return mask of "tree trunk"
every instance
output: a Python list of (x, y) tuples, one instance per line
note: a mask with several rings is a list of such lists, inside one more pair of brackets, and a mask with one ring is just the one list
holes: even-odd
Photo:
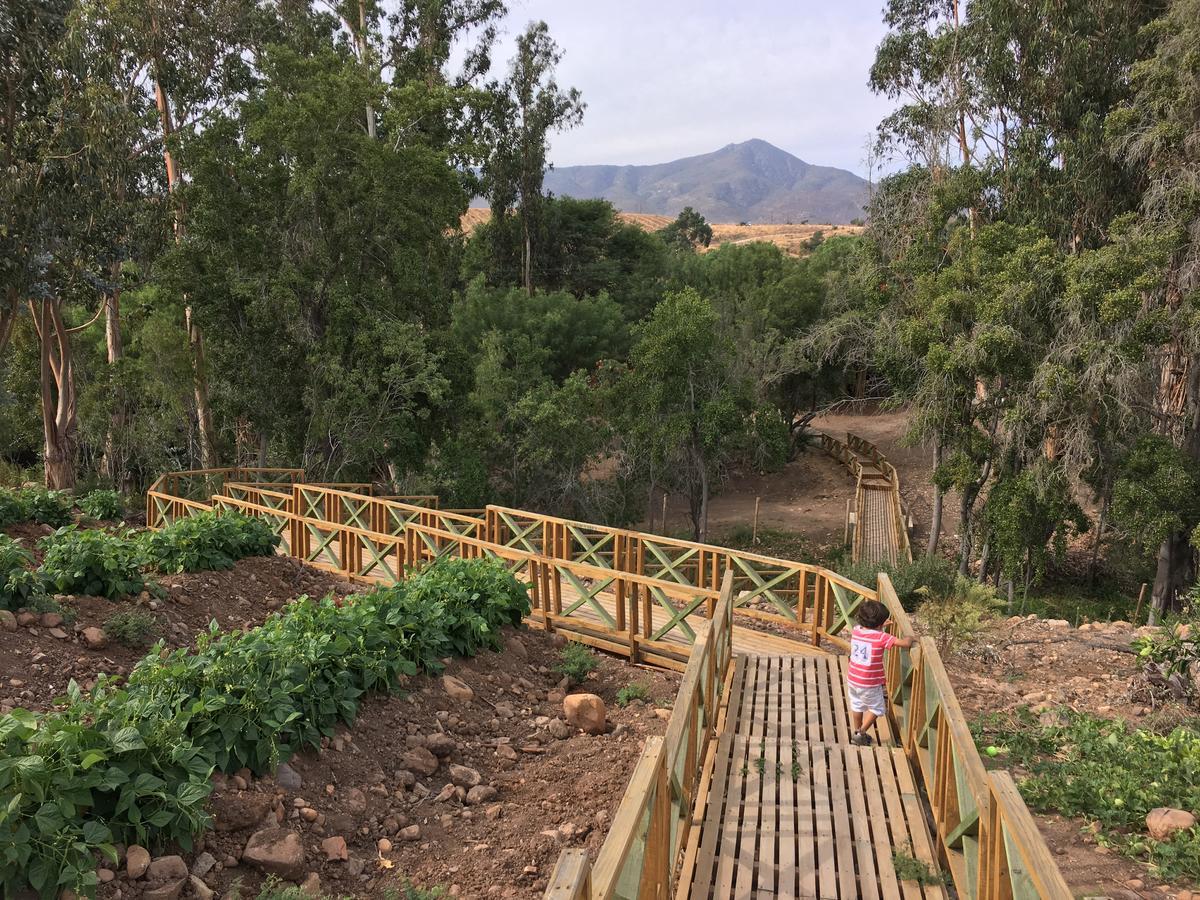
[(18, 308), (18, 300), (15, 288), (10, 287), (6, 292), (6, 296), (0, 308), (0, 354), (2, 354), (10, 338), (15, 325)]
[(1106, 490), (1099, 516), (1088, 568), (1088, 584), (1094, 584), (1097, 572), (1099, 552), (1105, 527), (1109, 503), (1109, 497)]
[[(359, 0), (359, 24), (358, 37), (361, 62), (365, 68), (368, 63), (368, 47), (366, 29), (365, 0)], [(366, 107), (366, 122), (368, 135), (372, 140), (376, 139), (376, 130), (375, 113), (372, 105), (368, 103)]]
[(40, 387), (44, 440), (44, 472), (46, 487), (60, 490), (73, 488), (76, 480), (75, 466), (77, 447), (77, 412), (70, 337), (62, 316), (62, 301), (57, 298), (29, 303), (39, 338), (40, 356)]
[(1170, 534), (1160, 546), (1149, 614), (1149, 625), (1158, 624), (1161, 614), (1178, 606), (1178, 600), (1194, 577), (1193, 553), (1186, 532), (1181, 531)]
[(522, 221), (524, 241), (523, 248), (523, 281), (527, 296), (532, 296), (533, 287), (531, 253), (531, 240), (527, 215), (522, 211)]
[[(123, 390), (114, 387), (113, 405), (101, 460), (101, 470), (117, 489), (125, 488), (125, 465), (117, 446), (117, 436), (124, 430), (126, 423)], [(120, 319), (120, 288), (118, 284), (104, 300), (107, 361), (111, 369), (123, 357), (123, 343)], [(120, 267), (114, 263), (114, 269)]]
[[(258, 436), (259, 442), (257, 464), (261, 469), (267, 466), (269, 443), (269, 436), (265, 430), (260, 430)], [(389, 463), (389, 477), (393, 479), (394, 485), (396, 473), (394, 464)]]
[(647, 530), (650, 534), (655, 532), (656, 513), (655, 500), (655, 481), (651, 479), (648, 487), (647, 526)]
[[(192, 366), (194, 394), (199, 435), (201, 468), (212, 468), (218, 465), (215, 444), (215, 435), (204, 360), (203, 340), (200, 328), (194, 321), (190, 305), (185, 305), (184, 313)], [(163, 153), (169, 193), (174, 194), (181, 177), (169, 145), (169, 141), (173, 134), (173, 124), (169, 101), (162, 86), (161, 77), (161, 60), (156, 57), (153, 61), (153, 71), (155, 86), (155, 96), (163, 137)], [(183, 208), (176, 202), (174, 210), (175, 237), (177, 242), (182, 239), (185, 226)], [(158, 26), (156, 19), (152, 18), (151, 23), (152, 30), (157, 32)]]
[[(935, 490), (926, 551), (926, 556), (934, 556), (937, 552), (942, 526), (944, 495), (942, 488), (935, 483)], [(935, 444), (934, 451), (934, 472), (941, 465), (942, 449), (940, 442)]]
[(701, 501), (699, 527), (697, 541), (701, 543), (707, 542), (708, 532), (708, 521), (710, 486), (706, 467), (701, 457), (700, 477), (701, 483)]

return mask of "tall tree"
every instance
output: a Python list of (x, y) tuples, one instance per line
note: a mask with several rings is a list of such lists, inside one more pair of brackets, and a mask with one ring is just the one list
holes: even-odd
[(555, 70), (562, 57), (562, 52), (550, 36), (545, 21), (530, 24), (517, 41), (517, 52), (511, 63), (508, 79), (500, 86), (493, 113), (495, 149), (483, 170), (494, 221), (498, 224), (507, 218), (510, 210), (515, 206), (520, 227), (522, 254), (522, 283), (527, 293), (532, 295), (535, 246), (541, 224), (544, 176), (547, 168), (548, 140), (553, 132), (573, 127), (581, 121), (585, 106), (577, 89), (561, 90), (555, 79)]

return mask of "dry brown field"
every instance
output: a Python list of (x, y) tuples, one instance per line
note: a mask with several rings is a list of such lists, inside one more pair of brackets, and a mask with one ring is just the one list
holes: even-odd
[[(804, 245), (818, 230), (827, 238), (837, 235), (862, 233), (862, 226), (819, 224), (758, 224), (712, 223), (713, 238), (709, 250), (726, 243), (738, 244), (759, 241), (774, 243), (790, 255), (799, 256), (806, 252)], [(622, 220), (648, 230), (658, 230), (671, 223), (672, 217), (662, 215), (620, 212), (619, 216)], [(472, 207), (461, 219), (462, 229), (468, 233), (491, 216), (489, 209)]]

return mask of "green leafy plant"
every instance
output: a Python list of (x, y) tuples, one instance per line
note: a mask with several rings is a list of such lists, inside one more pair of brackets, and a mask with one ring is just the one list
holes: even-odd
[(846, 577), (868, 587), (875, 587), (879, 571), (889, 576), (903, 606), (910, 611), (926, 598), (947, 596), (954, 591), (958, 573), (952, 563), (938, 556), (919, 556), (910, 563), (893, 566), (887, 563), (873, 563), (845, 564), (837, 566), (838, 571)]
[(28, 517), (26, 506), (19, 491), (12, 489), (0, 488), (0, 527), (5, 527), (25, 521)]
[(649, 687), (645, 683), (639, 682), (634, 682), (621, 688), (616, 695), (616, 703), (619, 707), (624, 708), (628, 706), (631, 702), (638, 701), (644, 702), (650, 698)]
[(157, 532), (147, 532), (142, 540), (147, 564), (159, 572), (173, 573), (228, 569), (237, 561), (246, 557), (272, 555), (281, 541), (266, 520), (233, 512), (204, 511), (179, 520)]
[(1180, 832), (1167, 841), (1155, 841), (1145, 833), (1145, 816), (1156, 807), (1200, 808), (1200, 732), (1181, 726), (1163, 735), (1130, 726), (1121, 720), (1110, 720), (1061, 708), (1053, 722), (1044, 723), (1027, 708), (1014, 716), (992, 716), (973, 727), (977, 744), (985, 754), (991, 746), (1005, 757), (1006, 763), (1031, 773), (1018, 786), (1031, 808), (1084, 819), (1099, 824), (1098, 838), (1117, 851), (1149, 864), (1156, 876), (1168, 880), (1200, 877), (1200, 827)]
[(912, 852), (910, 844), (904, 847), (894, 848), (892, 856), (892, 862), (897, 878), (902, 881), (910, 881), (925, 885), (945, 884), (945, 876), (932, 868), (928, 863), (915, 857)]
[[(1002, 605), (990, 587), (966, 578), (958, 578), (949, 594), (938, 596), (931, 596), (917, 608), (917, 620), (926, 628), (938, 647), (940, 653), (947, 655), (976, 640)], [(929, 594), (926, 588), (920, 588), (918, 593)]]
[(136, 649), (143, 648), (149, 645), (157, 628), (157, 621), (153, 615), (141, 609), (130, 609), (119, 612), (106, 620), (103, 627), (106, 635), (121, 644)]
[(138, 543), (130, 534), (111, 534), (97, 530), (79, 530), (75, 525), (60, 529), (40, 542), (45, 551), (41, 573), (59, 592), (100, 596), (114, 599), (141, 591), (146, 587), (140, 568), (141, 561)]
[(65, 492), (36, 487), (24, 487), (20, 493), (20, 501), (23, 506), (26, 519), (56, 528), (69, 524), (72, 520), (72, 502)]
[[(401, 677), (441, 666), (435, 654), (456, 646), (479, 646), (478, 634), (492, 635), (529, 613), (528, 595), (498, 562), (482, 560), (445, 560), (396, 587), (346, 598), (302, 599), (254, 630), (221, 634), (214, 623), (193, 650), (156, 648), (135, 667), (120, 690), (104, 677), (87, 697), (72, 682), (64, 711), (38, 716), (20, 709), (0, 719), (0, 885), (10, 894), (30, 884), (47, 899), (66, 888), (83, 892), (95, 887), (95, 852), (114, 860), (114, 842), (154, 845), (176, 842), (186, 849), (206, 823), (204, 808), (213, 769), (268, 771), (302, 747), (315, 747), (341, 723), (353, 723), (364, 693), (397, 689)], [(463, 614), (461, 593), (471, 596), (481, 590), (494, 592), (475, 599), (478, 616)]]
[(79, 507), (87, 515), (98, 520), (119, 520), (125, 515), (125, 504), (120, 494), (116, 491), (105, 489), (95, 489), (79, 500)]
[(572, 685), (581, 684), (598, 665), (598, 661), (590, 649), (584, 645), (576, 642), (570, 642), (561, 649), (558, 663), (555, 667), (555, 671), (566, 676)]
[(1200, 626), (1190, 619), (1170, 622), (1158, 632), (1136, 638), (1132, 645), (1138, 655), (1139, 661), (1150, 684), (1162, 686), (1179, 699), (1196, 700), (1196, 689), (1191, 674), (1200, 660)]
[(44, 583), (42, 577), (32, 570), (35, 561), (33, 555), (21, 547), (18, 543), (4, 535), (0, 535), (0, 608), (15, 610), (36, 603), (37, 599), (44, 594)]

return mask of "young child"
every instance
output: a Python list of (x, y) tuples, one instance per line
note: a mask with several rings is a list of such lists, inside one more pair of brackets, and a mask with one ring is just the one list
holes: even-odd
[(853, 728), (852, 743), (861, 746), (870, 746), (873, 742), (868, 732), (878, 717), (885, 715), (887, 708), (884, 651), (893, 646), (908, 648), (915, 642), (912, 638), (897, 638), (882, 630), (889, 618), (888, 610), (883, 603), (868, 599), (860, 605), (856, 614), (857, 625), (852, 629), (848, 681), (848, 694)]

